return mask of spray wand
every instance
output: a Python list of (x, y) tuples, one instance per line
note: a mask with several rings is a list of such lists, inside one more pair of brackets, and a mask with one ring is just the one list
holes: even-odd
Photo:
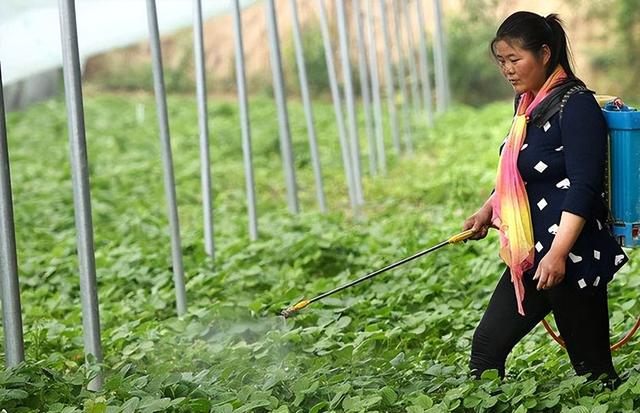
[(285, 309), (280, 313), (284, 318), (288, 318), (295, 313), (313, 303), (343, 290), (349, 288), (374, 277), (389, 270), (393, 269), (408, 262), (441, 248), (447, 245), (461, 242), (466, 240), (476, 232), (470, 229), (457, 234), (438, 244), (415, 254), (370, 273), (346, 284), (326, 292), (308, 300), (303, 300), (292, 306)]

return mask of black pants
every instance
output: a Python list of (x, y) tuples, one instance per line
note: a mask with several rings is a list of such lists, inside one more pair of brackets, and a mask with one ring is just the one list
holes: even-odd
[(561, 336), (564, 340), (570, 360), (577, 374), (581, 375), (592, 374), (593, 379), (605, 374), (612, 385), (616, 385), (619, 380), (612, 363), (609, 338), (609, 323), (606, 288), (599, 289), (581, 290), (569, 284), (567, 278), (549, 290), (536, 290), (537, 281), (532, 280), (532, 275), (524, 275), (525, 297), (523, 301), (525, 316), (518, 314), (514, 289), (508, 269), (503, 274), (490, 300), (488, 307), (473, 336), (470, 366), (472, 373), (478, 378), (485, 369), (497, 369), (503, 378), (505, 370), (505, 361), (512, 348), (552, 310)]

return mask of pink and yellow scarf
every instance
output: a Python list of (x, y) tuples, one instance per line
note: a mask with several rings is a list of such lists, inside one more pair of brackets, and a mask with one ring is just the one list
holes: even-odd
[(524, 310), (522, 304), (524, 298), (523, 273), (532, 267), (534, 263), (533, 231), (529, 204), (524, 182), (517, 168), (518, 156), (526, 136), (527, 128), (527, 122), (534, 108), (558, 85), (568, 78), (562, 67), (558, 66), (535, 96), (531, 91), (526, 92), (521, 96), (515, 116), (508, 136), (502, 151), (498, 167), (496, 187), (493, 199), (493, 213), (492, 222), (500, 231), (500, 256), (510, 269), (512, 282), (514, 285), (519, 314), (524, 315)]

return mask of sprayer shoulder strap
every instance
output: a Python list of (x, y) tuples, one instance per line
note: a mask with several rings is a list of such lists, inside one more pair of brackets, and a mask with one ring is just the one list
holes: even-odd
[(596, 93), (581, 85), (576, 85), (567, 90), (562, 97), (559, 108), (559, 122), (561, 126), (563, 115), (563, 111), (569, 99), (574, 93), (587, 92), (592, 93)]
[[(607, 157), (605, 161), (604, 191), (604, 197), (598, 196), (606, 214), (605, 220), (608, 228), (613, 224), (614, 220), (613, 215), (607, 201), (609, 190), (609, 183), (608, 174), (609, 162)], [(581, 85), (576, 85), (566, 91), (562, 98), (559, 108), (559, 124), (562, 125), (563, 111), (570, 97), (575, 93), (582, 93), (586, 92), (591, 93), (596, 93)], [(607, 144), (608, 146), (608, 139)]]
[(580, 92), (593, 92), (589, 90), (579, 81), (574, 79), (570, 79), (561, 85), (553, 89), (548, 96), (544, 98), (532, 112), (530, 118), (530, 122), (538, 128), (543, 128), (546, 123), (557, 113), (560, 112), (560, 116), (562, 116), (562, 112), (568, 100), (573, 93)]

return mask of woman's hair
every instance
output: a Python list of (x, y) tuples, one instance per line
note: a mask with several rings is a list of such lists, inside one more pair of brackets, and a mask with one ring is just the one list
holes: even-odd
[(499, 41), (515, 42), (523, 49), (539, 54), (545, 44), (550, 48), (551, 56), (546, 74), (548, 78), (558, 64), (562, 66), (568, 77), (576, 79), (571, 63), (572, 59), (567, 37), (560, 18), (557, 14), (550, 14), (545, 18), (535, 13), (524, 11), (512, 13), (499, 27), (495, 37), (490, 44), (491, 52), (495, 58), (495, 44)]

